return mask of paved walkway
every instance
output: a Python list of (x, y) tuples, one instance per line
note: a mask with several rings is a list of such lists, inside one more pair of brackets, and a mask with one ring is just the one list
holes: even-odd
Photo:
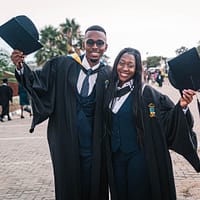
[[(35, 130), (34, 134), (30, 134), (29, 130), (32, 118), (25, 114), (25, 119), (21, 119), (19, 115), (16, 112), (12, 121), (5, 121), (4, 123), (0, 123), (0, 200), (54, 200), (54, 186), (51, 161), (46, 137), (46, 128), (47, 122), (40, 124)], [(174, 170), (177, 193), (178, 200), (200, 200), (200, 174), (197, 174), (192, 167), (188, 164), (186, 160), (173, 152), (171, 152)], [(175, 102), (180, 94), (169, 85), (167, 84), (160, 88), (155, 86), (158, 90), (162, 90), (162, 92), (168, 94)], [(191, 104), (191, 109), (194, 115), (195, 121), (195, 129), (198, 134), (198, 139), (200, 139), (200, 119), (196, 110), (196, 104), (195, 102)], [(200, 156), (200, 149), (199, 154)]]
[(27, 114), (23, 120), (18, 115), (14, 115), (12, 121), (0, 123), (0, 189), (0, 200), (54, 200), (54, 187), (52, 169), (46, 136), (46, 122), (42, 124), (37, 127), (34, 134), (30, 134), (29, 130), (31, 122), (31, 119)]

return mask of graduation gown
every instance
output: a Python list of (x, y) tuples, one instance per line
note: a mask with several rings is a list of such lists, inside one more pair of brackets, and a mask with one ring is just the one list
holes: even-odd
[(13, 91), (11, 87), (7, 85), (1, 85), (0, 88), (0, 105), (2, 105), (2, 112), (0, 116), (0, 118), (2, 117), (3, 119), (4, 115), (9, 115), (9, 101), (13, 102), (12, 101)]
[[(55, 184), (56, 200), (81, 200), (80, 167), (80, 162), (79, 158), (80, 154), (79, 149), (79, 145), (76, 122), (77, 124), (77, 107), (76, 109), (77, 82), (80, 69), (80, 64), (70, 57), (66, 56), (61, 56), (48, 61), (41, 70), (33, 72), (24, 64), (24, 74), (21, 78), (17, 72), (16, 77), (19, 82), (23, 82), (24, 85), (29, 92), (32, 98), (33, 116), (31, 131), (33, 131), (35, 126), (48, 118), (48, 131), (47, 129), (49, 147), (53, 164)], [(104, 161), (105, 153), (102, 152), (103, 131), (102, 108), (103, 98), (106, 81), (110, 73), (110, 67), (104, 65), (98, 73), (95, 89), (96, 89), (96, 100), (94, 121), (93, 134), (93, 158), (91, 180), (91, 200), (108, 200), (108, 192), (106, 172), (106, 166)]]
[[(143, 92), (142, 97), (142, 116), (144, 135), (144, 149), (147, 166), (149, 177), (149, 181), (151, 189), (151, 196), (147, 197), (147, 199), (152, 200), (175, 200), (176, 198), (175, 186), (174, 181), (172, 165), (169, 149), (170, 149), (182, 155), (194, 168), (198, 172), (200, 172), (200, 161), (196, 149), (195, 145), (197, 141), (193, 140), (193, 134), (192, 130), (193, 122), (192, 115), (188, 109), (187, 114), (184, 113), (179, 103), (175, 105), (167, 96), (160, 93), (154, 89), (150, 86), (146, 85)], [(108, 162), (109, 177), (109, 181), (111, 186), (111, 192), (112, 200), (117, 200), (116, 193), (114, 185), (111, 162)], [(107, 149), (108, 160), (111, 159), (111, 154)]]

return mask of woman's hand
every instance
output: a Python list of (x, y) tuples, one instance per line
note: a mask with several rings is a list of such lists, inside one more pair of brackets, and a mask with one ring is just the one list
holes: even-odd
[(182, 108), (186, 108), (188, 105), (188, 104), (192, 102), (193, 98), (193, 96), (197, 93), (193, 90), (189, 89), (184, 89), (182, 92), (182, 97), (180, 99), (180, 105)]

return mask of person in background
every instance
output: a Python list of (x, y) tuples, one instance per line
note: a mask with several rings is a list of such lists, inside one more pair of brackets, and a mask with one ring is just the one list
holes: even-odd
[(150, 86), (142, 83), (142, 64), (140, 52), (133, 48), (124, 48), (119, 53), (115, 59), (111, 78), (109, 82), (105, 97), (104, 108), (105, 116), (106, 136), (111, 149), (107, 149), (107, 159), (112, 200), (175, 200), (176, 196), (172, 165), (169, 149), (173, 150), (184, 156), (199, 173), (200, 170), (200, 162), (195, 148), (196, 141), (191, 141), (193, 122), (192, 117), (188, 105), (193, 99), (195, 91), (188, 89), (182, 91), (183, 93), (176, 105), (166, 95), (162, 94)]
[(104, 144), (103, 117), (103, 113), (102, 109), (104, 96), (105, 85), (111, 71), (111, 68), (102, 63), (101, 59), (104, 53), (107, 49), (107, 40), (106, 31), (101, 26), (95, 25), (90, 27), (85, 31), (84, 42), (85, 54), (80, 57), (77, 55), (70, 55), (57, 57), (53, 58), (46, 63), (41, 70), (32, 72), (24, 62), (24, 54), (18, 50), (14, 50), (11, 56), (13, 63), (17, 66), (16, 73), (16, 77), (19, 82), (23, 81), (24, 86), (31, 96), (33, 115), (33, 120), (31, 133), (36, 125), (48, 119), (48, 139), (51, 156), (53, 164), (55, 185), (56, 200), (108, 200), (108, 190), (106, 169), (104, 148), (102, 147)]
[(28, 112), (30, 116), (32, 116), (32, 112), (30, 106), (30, 101), (28, 93), (26, 91), (21, 84), (18, 84), (18, 89), (19, 101), (21, 112), (21, 118), (24, 118), (23, 111), (24, 111)]
[(156, 82), (158, 83), (159, 87), (162, 87), (164, 79), (164, 78), (161, 71), (159, 69), (159, 71), (156, 77)]
[(11, 87), (9, 86), (8, 85), (8, 80), (9, 79), (5, 78), (4, 77), (2, 85), (0, 87), (0, 105), (2, 105), (2, 112), (0, 116), (0, 121), (3, 122), (4, 122), (4, 116), (8, 115), (7, 116), (8, 120), (11, 120), (11, 118), (9, 114), (9, 103), (12, 102), (13, 91)]

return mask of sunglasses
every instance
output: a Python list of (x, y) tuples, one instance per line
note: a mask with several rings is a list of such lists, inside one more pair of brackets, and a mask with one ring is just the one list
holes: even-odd
[(88, 39), (86, 42), (86, 43), (89, 47), (93, 47), (94, 45), (95, 43), (97, 47), (101, 47), (106, 43), (102, 40), (97, 40), (95, 41), (91, 39)]

